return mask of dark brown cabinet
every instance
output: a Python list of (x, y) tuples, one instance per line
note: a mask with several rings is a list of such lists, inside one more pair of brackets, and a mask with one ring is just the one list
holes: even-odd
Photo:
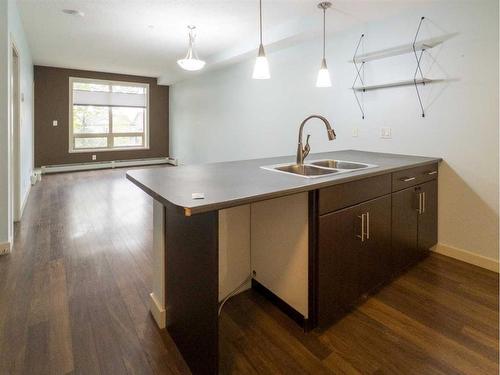
[(420, 186), (421, 190), (420, 189), (422, 200), (422, 211), (419, 216), (418, 221), (418, 245), (420, 253), (427, 253), (431, 247), (433, 247), (437, 242), (437, 197), (437, 181), (435, 180), (430, 182), (425, 183)]
[(319, 219), (318, 262), (318, 325), (323, 326), (343, 315), (360, 295), (357, 278), (358, 274), (359, 240), (356, 236), (358, 220), (355, 209), (348, 208), (323, 216)]
[(365, 212), (365, 227), (367, 227), (369, 232), (365, 233), (365, 239), (361, 244), (360, 249), (359, 278), (361, 293), (364, 294), (371, 292), (385, 282), (391, 275), (391, 201), (390, 196), (385, 196), (362, 205)]
[(318, 288), (318, 325), (324, 326), (346, 313), (359, 299), (363, 294), (368, 293), (386, 280), (390, 275), (391, 256), (390, 247), (391, 200), (389, 195), (325, 215), (319, 217)]
[(392, 246), (393, 272), (397, 273), (420, 260), (426, 256), (430, 248), (436, 244), (437, 240), (437, 182), (435, 180), (396, 192), (392, 194)]
[(315, 219), (317, 231), (315, 245), (313, 287), (314, 305), (312, 314), (314, 325), (325, 327), (340, 318), (360, 301), (363, 296), (374, 291), (380, 286), (388, 282), (401, 271), (425, 257), (430, 249), (437, 241), (437, 164), (433, 164), (409, 169), (325, 188), (318, 191)]
[(392, 194), (392, 245), (393, 253), (392, 260), (393, 272), (395, 273), (407, 267), (411, 264), (416, 262), (420, 257), (418, 250), (418, 215), (419, 187), (412, 187)]

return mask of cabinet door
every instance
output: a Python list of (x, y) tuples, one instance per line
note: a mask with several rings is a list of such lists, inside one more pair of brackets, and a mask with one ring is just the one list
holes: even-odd
[(324, 326), (342, 316), (359, 297), (358, 274), (358, 255), (359, 241), (355, 235), (360, 232), (359, 220), (356, 216), (356, 209), (349, 208), (319, 217), (318, 250), (318, 287), (317, 291), (318, 299), (318, 325)]
[(324, 326), (346, 313), (359, 299), (362, 294), (369, 292), (390, 278), (391, 272), (391, 245), (390, 241), (391, 225), (391, 196), (386, 196), (326, 215), (320, 216), (319, 221), (318, 294), (319, 298), (318, 309), (318, 322), (320, 326)]
[(420, 185), (420, 192), (422, 195), (422, 211), (418, 218), (418, 245), (421, 256), (427, 255), (429, 249), (437, 243), (437, 181), (434, 180)]
[(366, 203), (359, 206), (360, 215), (365, 214), (365, 239), (360, 243), (358, 262), (359, 260), (359, 280), (361, 293), (368, 293), (390, 279), (392, 274), (391, 227), (391, 196), (385, 196)]
[(418, 217), (419, 187), (411, 187), (392, 194), (392, 248), (393, 272), (397, 273), (419, 259), (418, 240)]

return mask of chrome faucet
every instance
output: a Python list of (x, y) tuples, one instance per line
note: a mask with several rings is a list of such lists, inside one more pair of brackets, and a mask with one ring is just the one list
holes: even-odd
[(309, 142), (310, 134), (307, 135), (306, 141), (306, 145), (303, 147), (302, 140), (303, 128), (307, 121), (313, 118), (316, 118), (322, 120), (327, 128), (328, 138), (331, 141), (335, 139), (336, 135), (330, 124), (326, 118), (320, 115), (312, 115), (304, 119), (300, 126), (299, 131), (298, 146), (297, 151), (296, 164), (303, 165), (305, 159), (309, 153), (310, 149)]

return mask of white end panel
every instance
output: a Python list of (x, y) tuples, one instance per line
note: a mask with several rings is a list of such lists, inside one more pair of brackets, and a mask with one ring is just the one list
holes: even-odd
[(251, 213), (251, 247), (252, 267), (256, 272), (255, 279), (299, 312), (308, 319), (308, 193), (302, 193), (294, 195), (252, 204)]
[[(250, 260), (250, 205), (244, 205), (219, 211), (219, 302), (224, 298), (244, 281), (249, 276), (251, 271)], [(250, 289), (250, 281), (242, 290)]]

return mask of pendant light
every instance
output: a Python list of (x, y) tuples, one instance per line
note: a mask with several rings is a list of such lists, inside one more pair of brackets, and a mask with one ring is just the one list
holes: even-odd
[(177, 61), (178, 65), (183, 69), (189, 71), (197, 71), (202, 69), (205, 65), (205, 61), (199, 59), (197, 54), (194, 48), (195, 38), (196, 37), (195, 32), (196, 27), (191, 25), (187, 26), (189, 33), (189, 42), (188, 51), (186, 57)]
[(252, 79), (270, 79), (270, 74), (268, 61), (265, 52), (262, 40), (262, 0), (259, 0), (259, 27), (260, 43), (258, 53), (258, 55), (256, 59)]
[(329, 2), (322, 2), (318, 4), (318, 8), (323, 9), (323, 55), (320, 67), (317, 78), (316, 87), (331, 87), (331, 81), (330, 76), (327, 65), (325, 56), (326, 38), (326, 10), (331, 7), (332, 4)]

